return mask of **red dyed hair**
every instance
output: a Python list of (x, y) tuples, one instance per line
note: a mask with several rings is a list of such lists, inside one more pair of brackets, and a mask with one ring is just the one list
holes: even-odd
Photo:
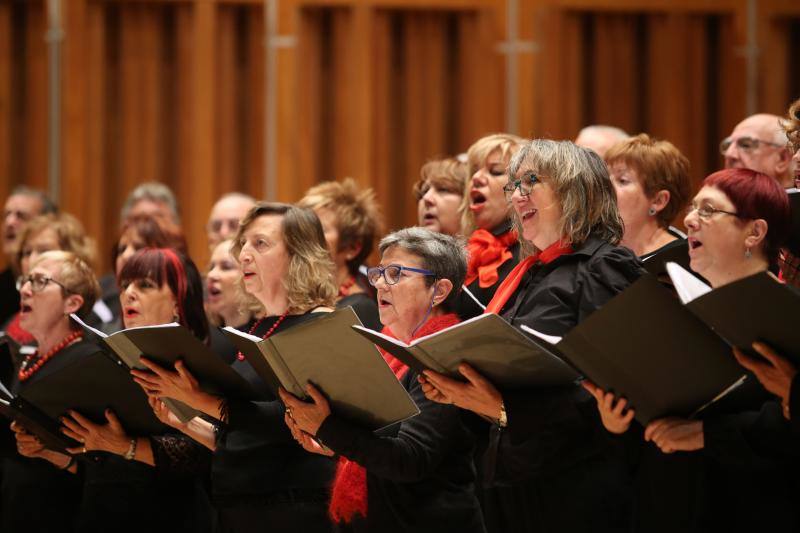
[(203, 307), (202, 283), (198, 270), (192, 261), (186, 256), (170, 248), (145, 248), (135, 253), (125, 264), (119, 275), (118, 282), (121, 288), (132, 282), (141, 279), (150, 279), (160, 287), (166, 283), (176, 300), (179, 318), (178, 322), (191, 330), (200, 339), (205, 341), (208, 337), (208, 324)]
[(784, 188), (774, 179), (762, 173), (750, 169), (740, 168), (721, 170), (710, 175), (703, 181), (703, 186), (712, 186), (725, 193), (734, 206), (739, 215), (748, 219), (762, 219), (767, 222), (768, 230), (764, 242), (764, 249), (770, 263), (775, 263), (778, 257), (779, 249), (784, 243), (788, 235), (790, 226), (790, 210), (788, 196)]

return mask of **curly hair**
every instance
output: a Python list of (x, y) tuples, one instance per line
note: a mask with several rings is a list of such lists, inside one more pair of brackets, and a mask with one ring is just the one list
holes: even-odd
[(788, 139), (791, 151), (794, 153), (800, 150), (800, 97), (790, 105), (787, 118), (782, 121), (782, 125)]
[(87, 235), (81, 223), (71, 215), (62, 212), (41, 215), (34, 218), (26, 225), (21, 238), (16, 260), (18, 270), (24, 257), (30, 254), (30, 249), (26, 247), (29, 241), (46, 230), (52, 230), (55, 234), (60, 250), (73, 253), (88, 265), (94, 266), (97, 256), (97, 250), (94, 240)]
[(325, 306), (332, 307), (339, 292), (335, 280), (335, 267), (325, 241), (324, 234), (320, 221), (312, 209), (276, 202), (259, 202), (252, 208), (241, 222), (230, 253), (238, 260), (244, 244), (243, 237), (248, 228), (261, 216), (276, 215), (281, 217), (281, 234), (290, 259), (287, 275), (283, 282), (287, 295), (289, 313), (303, 313), (315, 308)]

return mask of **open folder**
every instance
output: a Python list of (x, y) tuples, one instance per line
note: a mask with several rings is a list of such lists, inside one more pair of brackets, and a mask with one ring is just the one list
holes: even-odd
[(367, 428), (375, 430), (419, 414), (418, 408), (374, 346), (352, 330), (350, 326), (362, 324), (350, 306), (331, 313), (319, 313), (319, 317), (263, 339), (228, 327), (222, 329), (231, 341), (243, 354), (255, 371), (276, 395), (279, 385), (299, 398), (307, 399), (306, 385), (311, 382), (327, 396), (333, 411)]
[(419, 338), (408, 344), (378, 332), (359, 326), (353, 326), (356, 331), (419, 373), (425, 370), (432, 370), (456, 379), (465, 380), (457, 369), (462, 362), (468, 363), (499, 388), (515, 388), (529, 386), (549, 386), (569, 384), (578, 378), (578, 374), (561, 360), (528, 339), (529, 338), (496, 314), (483, 314), (427, 336)]
[[(562, 338), (542, 337), (536, 342), (568, 362), (601, 388), (627, 398), (630, 406), (636, 410), (636, 419), (645, 425), (654, 419), (669, 415), (689, 417), (699, 413), (737, 388), (744, 380), (745, 370), (739, 366), (732, 354), (730, 345), (652, 276), (645, 275), (571, 330)], [(734, 297), (727, 305), (738, 308), (741, 303)], [(523, 326), (531, 335), (538, 335), (535, 331)], [(697, 284), (701, 282), (686, 272)]]
[[(176, 361), (182, 359), (190, 372), (198, 381), (202, 390), (209, 393), (248, 399), (256, 396), (249, 383), (220, 357), (198, 339), (186, 328), (176, 323), (127, 329), (108, 335), (84, 323), (80, 318), (74, 314), (70, 316), (85, 330), (88, 338), (113, 357), (123, 362), (129, 369), (134, 368), (147, 370), (139, 360), (142, 356), (171, 371)], [(196, 417), (199, 412), (174, 399), (164, 398), (165, 404), (184, 422)]]
[(15, 420), (37, 437), (49, 448), (59, 451), (80, 445), (60, 432), (59, 417), (72, 409), (98, 423), (105, 423), (105, 409), (111, 409), (117, 416), (128, 434), (145, 435), (161, 433), (165, 428), (155, 416), (142, 389), (130, 379), (127, 369), (120, 363), (108, 357), (105, 353), (100, 351), (74, 361), (62, 368), (27, 384), (16, 397), (0, 383), (0, 413), (9, 418)]

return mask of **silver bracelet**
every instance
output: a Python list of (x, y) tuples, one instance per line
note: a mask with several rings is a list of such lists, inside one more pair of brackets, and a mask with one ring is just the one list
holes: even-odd
[(127, 460), (133, 460), (135, 457), (137, 446), (138, 439), (134, 438), (132, 439), (131, 439), (129, 448), (123, 457)]

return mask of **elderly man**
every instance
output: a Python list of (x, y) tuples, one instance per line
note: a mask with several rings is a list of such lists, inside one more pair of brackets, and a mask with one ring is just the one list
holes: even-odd
[(591, 125), (582, 129), (577, 137), (574, 141), (576, 145), (594, 150), (601, 158), (605, 158), (605, 153), (614, 145), (629, 138), (629, 135), (623, 130), (616, 127), (605, 125)]
[(209, 247), (212, 249), (220, 242), (235, 235), (239, 226), (239, 222), (255, 204), (255, 199), (248, 195), (237, 192), (232, 192), (224, 195), (213, 205), (207, 224), (207, 234)]
[(6, 258), (7, 268), (0, 273), (0, 324), (4, 324), (19, 308), (19, 295), (15, 287), (16, 275), (14, 270), (17, 251), (24, 228), (28, 221), (38, 215), (56, 212), (57, 208), (47, 195), (38, 190), (23, 186), (17, 186), (5, 202), (2, 225), (2, 242), (3, 252)]
[(774, 178), (787, 189), (794, 186), (792, 171), (792, 155), (787, 146), (787, 137), (781, 125), (781, 117), (769, 114), (756, 114), (746, 118), (735, 127), (731, 135), (722, 140), (719, 150), (724, 157), (725, 168), (747, 168), (761, 172)]
[(146, 182), (137, 186), (127, 197), (120, 212), (120, 226), (130, 219), (140, 216), (149, 216), (159, 220), (166, 220), (180, 227), (180, 219), (178, 203), (173, 191), (166, 185), (158, 182)]

